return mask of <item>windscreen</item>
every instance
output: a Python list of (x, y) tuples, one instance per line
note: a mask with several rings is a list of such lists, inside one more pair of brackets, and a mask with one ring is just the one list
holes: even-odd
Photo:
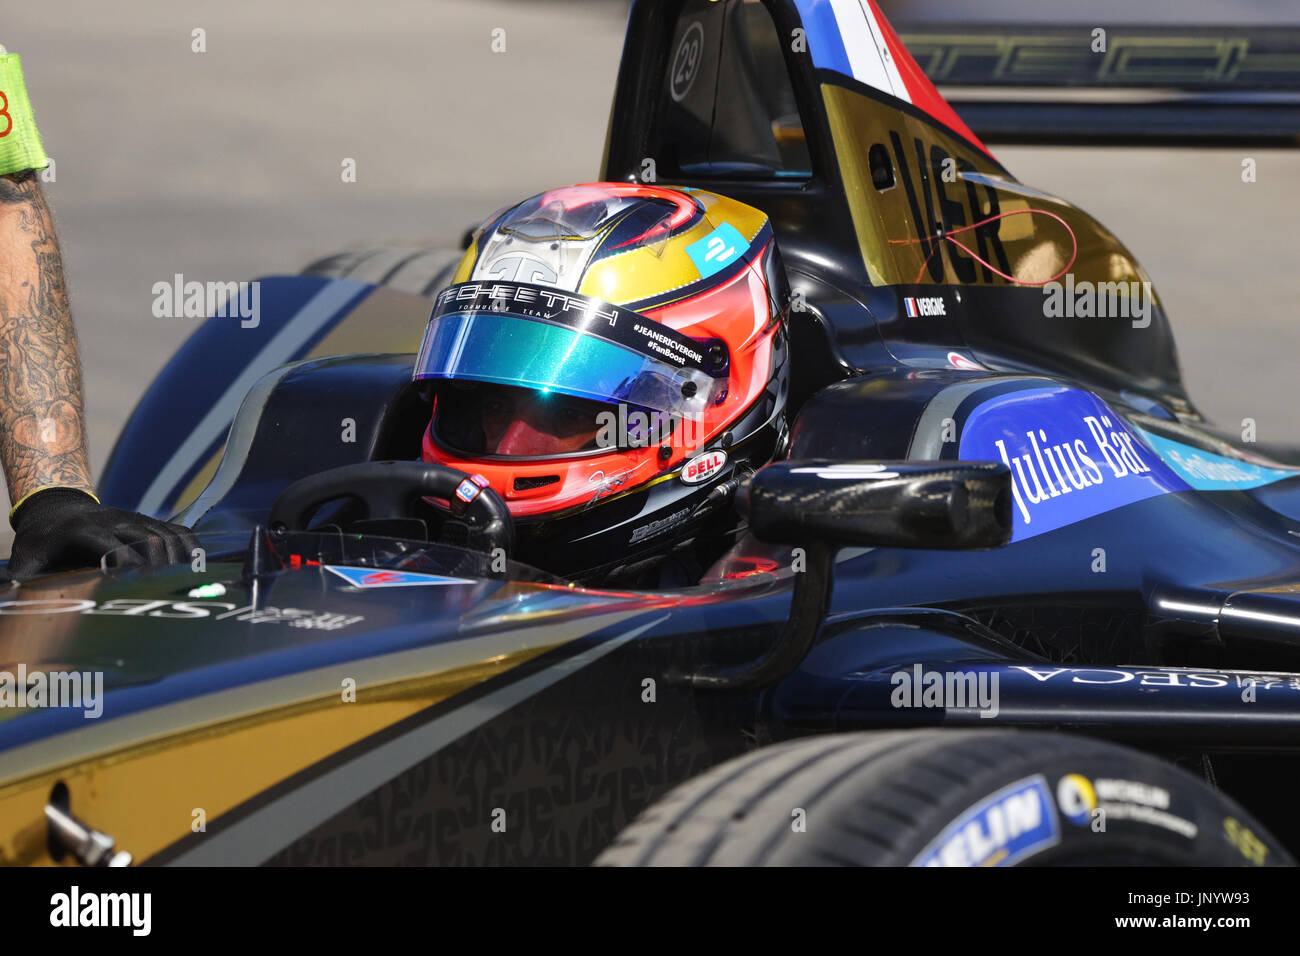
[(697, 179), (701, 177), (799, 179), (811, 177), (811, 162), (785, 60), (781, 38), (767, 10), (756, 0), (731, 0), (721, 3), (691, 0), (681, 10), (669, 48), (668, 62), (661, 90), (657, 142), (651, 147), (661, 175)]

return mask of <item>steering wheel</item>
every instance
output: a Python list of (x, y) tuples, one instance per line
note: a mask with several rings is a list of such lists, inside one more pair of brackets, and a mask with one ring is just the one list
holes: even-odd
[(413, 502), (421, 496), (448, 500), (456, 510), (446, 518), (459, 520), (468, 530), (468, 548), (488, 553), (499, 547), (509, 556), (514, 548), (514, 529), (512, 517), (503, 499), (490, 488), (481, 486), (464, 473), (441, 465), (419, 461), (374, 461), (342, 466), (311, 475), (293, 483), (278, 496), (270, 511), (269, 530), (278, 535), (290, 530), (306, 530), (308, 521), (322, 505), (339, 498), (350, 498), (362, 502), (370, 519), (408, 517)]

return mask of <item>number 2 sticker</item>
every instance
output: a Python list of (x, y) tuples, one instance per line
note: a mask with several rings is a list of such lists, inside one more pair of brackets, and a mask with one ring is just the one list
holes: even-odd
[(744, 254), (749, 244), (738, 230), (728, 223), (724, 222), (706, 236), (687, 246), (686, 251), (695, 265), (701, 276), (706, 278), (718, 272)]
[(706, 261), (716, 261), (719, 265), (727, 262), (735, 253), (735, 247), (727, 244), (725, 240), (720, 237), (715, 236), (708, 239), (708, 250), (705, 255)]

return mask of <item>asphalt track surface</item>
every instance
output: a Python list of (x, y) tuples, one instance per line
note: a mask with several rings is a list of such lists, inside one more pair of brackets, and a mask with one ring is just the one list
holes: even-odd
[[(464, 229), (505, 204), (552, 186), (597, 176), (627, 8), (616, 0), (377, 0), (370, 4), (329, 0), (259, 2), (51, 0), (40, 4), (8, 4), (0, 24), (0, 43), (22, 55), (28, 87), (57, 179), (46, 186), (62, 242), (85, 371), (92, 466), (102, 469), (120, 426), (154, 376), (200, 320), (153, 318), (151, 286), (180, 272), (188, 280), (229, 281), (297, 271), (307, 262), (336, 250), (393, 242), (454, 242)], [(1017, 178), (1071, 200), (1098, 217), (1134, 251), (1154, 281), (1175, 326), (1186, 383), (1194, 400), (1215, 421), (1238, 428), (1242, 418), (1255, 418), (1260, 442), (1300, 442), (1300, 417), (1295, 411), (1300, 275), (1300, 151), (1005, 148), (994, 151)], [(1257, 182), (1242, 183), (1242, 159), (1257, 161)], [(342, 183), (343, 159), (357, 160), (357, 182)], [(193, 29), (206, 30), (206, 53), (191, 52)], [(505, 29), (506, 52), (491, 52), (493, 29)]]

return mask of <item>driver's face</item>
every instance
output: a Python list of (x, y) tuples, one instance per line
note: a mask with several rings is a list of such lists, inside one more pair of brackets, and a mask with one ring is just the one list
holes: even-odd
[(607, 406), (601, 403), (560, 394), (500, 386), (481, 387), (481, 421), (486, 453), (519, 457), (531, 457), (561, 454), (580, 450), (593, 443), (599, 430), (598, 414)]

